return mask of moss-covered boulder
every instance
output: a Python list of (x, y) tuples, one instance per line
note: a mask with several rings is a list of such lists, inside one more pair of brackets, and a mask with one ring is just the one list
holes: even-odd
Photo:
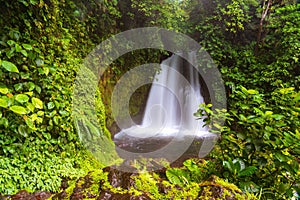
[(111, 167), (107, 167), (102, 170), (98, 170), (91, 172), (86, 176), (79, 179), (75, 182), (71, 183), (59, 193), (52, 196), (52, 199), (79, 199), (112, 200), (129, 199), (134, 200), (155, 199), (196, 199), (219, 200), (223, 199), (228, 200), (246, 200), (255, 199), (255, 197), (249, 194), (245, 194), (235, 185), (213, 175), (210, 178), (199, 183), (191, 182), (183, 186), (173, 184), (166, 179), (165, 172), (163, 171), (155, 173), (153, 172), (137, 173), (121, 172)]

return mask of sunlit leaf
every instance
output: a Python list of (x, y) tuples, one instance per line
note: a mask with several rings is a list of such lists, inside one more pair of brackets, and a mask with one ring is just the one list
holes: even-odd
[(23, 115), (28, 113), (27, 112), (26, 108), (25, 108), (21, 106), (13, 106), (9, 108), (9, 109), (15, 113)]
[(43, 103), (40, 99), (33, 97), (32, 100), (32, 104), (33, 104), (35, 108), (42, 109), (43, 107)]
[(2, 67), (6, 69), (6, 70), (10, 72), (14, 72), (19, 73), (18, 69), (15, 64), (12, 63), (8, 61), (2, 61)]
[(15, 96), (15, 98), (18, 102), (23, 103), (28, 102), (29, 98), (27, 95), (23, 94), (19, 94)]
[(2, 98), (0, 98), (0, 107), (7, 108), (8, 106), (8, 104), (7, 100), (6, 100)]
[(0, 93), (5, 94), (7, 94), (9, 92), (8, 88), (4, 85), (0, 85)]

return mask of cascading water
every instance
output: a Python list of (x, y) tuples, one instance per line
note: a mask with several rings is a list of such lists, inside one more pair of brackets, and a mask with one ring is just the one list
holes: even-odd
[[(161, 72), (155, 76), (148, 99), (143, 120), (141, 126), (142, 127), (152, 127), (159, 130), (156, 132), (161, 135), (173, 134), (178, 132), (180, 130), (182, 135), (187, 133), (200, 134), (206, 134), (208, 130), (204, 125), (203, 121), (196, 119), (193, 114), (197, 109), (199, 105), (204, 102), (204, 100), (200, 92), (201, 88), (198, 74), (192, 66), (188, 65), (183, 65), (184, 60), (179, 56), (175, 54), (161, 63)], [(194, 57), (194, 52), (189, 53), (189, 57)]]
[[(197, 120), (193, 113), (197, 111), (199, 105), (205, 101), (201, 93), (201, 88), (198, 71), (186, 61), (181, 58), (180, 54), (175, 54), (162, 62), (160, 66), (160, 71), (155, 75), (148, 98), (143, 117), (142, 123), (123, 130), (115, 135), (114, 140), (117, 146), (128, 151), (135, 153), (141, 153), (144, 157), (143, 153), (152, 152), (163, 147), (168, 145), (172, 141), (176, 141), (172, 148), (176, 147), (175, 151), (183, 151), (182, 154), (188, 149), (184, 145), (191, 145), (196, 138), (198, 146), (198, 156), (203, 157), (211, 150), (215, 142), (216, 136), (209, 132), (208, 128), (203, 126), (204, 122), (201, 120)], [(165, 154), (174, 154), (174, 151), (164, 150), (157, 153), (151, 154), (150, 157), (160, 156), (165, 157), (169, 156)], [(189, 59), (196, 59), (196, 52), (190, 52), (188, 55)], [(121, 156), (126, 157), (125, 152), (121, 150)], [(180, 149), (180, 146), (185, 148)]]

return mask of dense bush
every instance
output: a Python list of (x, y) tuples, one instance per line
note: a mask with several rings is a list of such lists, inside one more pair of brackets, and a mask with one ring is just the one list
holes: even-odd
[[(299, 43), (299, 4), (295, 4), (281, 1), (272, 2), (269, 11), (266, 7), (258, 7), (254, 2), (228, 1), (225, 6), (220, 7), (209, 14), (205, 15), (202, 21), (194, 21), (204, 41), (200, 41), (218, 64), (227, 88), (228, 100), (228, 110), (211, 111), (211, 105), (205, 105), (198, 111), (197, 116), (207, 116), (215, 131), (221, 134), (221, 139), (212, 155), (217, 159), (222, 167), (220, 171), (223, 177), (237, 184), (246, 191), (250, 191), (260, 193), (263, 199), (288, 199), (292, 196), (294, 191), (299, 191), (299, 122)], [(219, 23), (224, 17), (224, 13), (228, 17), (237, 15), (238, 23), (232, 23), (229, 18), (227, 23)], [(263, 9), (268, 18), (264, 19), (261, 31), (259, 24), (261, 22)], [(217, 124), (218, 119), (225, 119), (225, 125)], [(257, 35), (259, 31), (263, 33), (258, 37)], [(237, 26), (232, 30), (232, 24)]]
[[(280, 199), (293, 196), (293, 191), (299, 191), (299, 177), (300, 166), (298, 156), (300, 152), (299, 117), (300, 93), (294, 91), (294, 88), (284, 88), (278, 89), (273, 92), (271, 97), (266, 97), (257, 91), (240, 87), (233, 92), (229, 109), (226, 113), (220, 111), (217, 115), (222, 116), (226, 118), (226, 125), (221, 128), (221, 140), (219, 144), (219, 149), (215, 151), (215, 156), (224, 163), (223, 176), (237, 184), (246, 191), (259, 192), (263, 193), (265, 197)], [(214, 115), (206, 106), (205, 110), (209, 112), (211, 117)]]
[[(79, 64), (91, 48), (92, 43), (87, 37), (87, 33), (84, 23), (76, 14), (76, 4), (72, 1), (65, 2), (55, 1), (48, 2), (40, 1), (1, 1), (1, 22), (0, 77), (0, 147), (1, 177), (5, 177), (0, 182), (0, 193), (10, 194), (22, 189), (33, 191), (37, 190), (58, 191), (63, 177), (71, 177), (82, 175), (83, 171), (74, 168), (81, 166), (79, 155), (85, 155), (75, 132), (71, 115), (72, 107), (72, 87)], [(101, 106), (101, 99), (98, 99), (98, 116), (103, 127), (105, 120), (104, 110)], [(7, 21), (3, 19), (11, 19)]]

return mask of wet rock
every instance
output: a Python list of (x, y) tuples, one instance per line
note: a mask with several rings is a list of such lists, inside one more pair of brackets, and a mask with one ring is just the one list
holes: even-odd
[(199, 200), (203, 199), (206, 197), (210, 197), (211, 200), (222, 199), (230, 200), (234, 200), (245, 199), (245, 197), (242, 192), (238, 187), (233, 184), (227, 182), (215, 176), (213, 176), (208, 180), (201, 183), (200, 182), (200, 186), (202, 190), (199, 194), (198, 199), (199, 197)]
[(103, 191), (97, 199), (98, 200), (150, 200), (150, 198), (145, 194), (138, 196), (133, 196), (129, 194), (115, 194), (109, 191)]
[(31, 194), (24, 190), (19, 191), (17, 194), (11, 196), (10, 199), (15, 200), (45, 200), (49, 198), (50, 198), (51, 194), (50, 192), (36, 192), (32, 194)]
[(116, 169), (116, 168), (111, 167), (107, 167), (103, 169), (104, 172), (108, 172), (109, 173), (108, 178), (111, 185), (116, 188), (119, 187), (123, 188), (124, 189), (130, 189), (131, 186), (133, 186), (133, 183), (131, 179), (131, 176), (135, 174), (133, 173), (127, 172), (123, 172)]

